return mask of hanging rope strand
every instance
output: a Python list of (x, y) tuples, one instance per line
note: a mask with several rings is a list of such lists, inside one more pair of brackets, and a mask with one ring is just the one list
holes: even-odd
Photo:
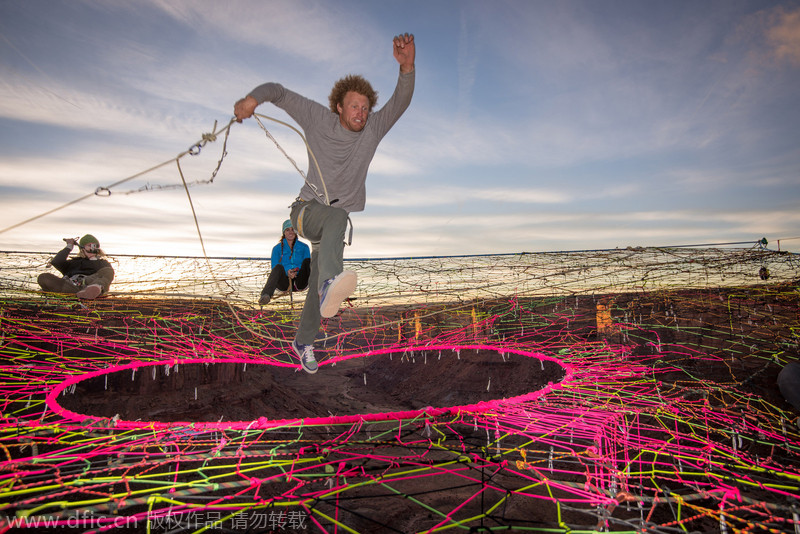
[[(178, 166), (178, 170), (191, 208), (194, 221), (204, 258), (211, 277), (220, 293), (225, 294), (221, 280), (217, 278), (205, 249), (203, 237), (194, 207), (190, 191), (180, 166), (180, 156), (176, 159)], [(278, 338), (266, 335), (253, 329), (241, 319), (237, 311), (233, 306), (228, 298), (224, 298), (223, 300), (233, 315), (237, 323), (246, 330), (258, 338), (283, 343), (288, 343), (285, 339)], [(260, 126), (277, 147), (298, 171), (307, 183), (306, 176), (294, 161), (275, 139), (256, 116), (256, 120)], [(277, 119), (261, 115), (261, 117), (280, 123), (294, 130), (303, 140), (318, 170), (320, 177), (322, 176), (321, 171), (305, 138), (299, 130), (291, 125)], [(181, 156), (187, 153), (197, 153), (207, 141), (214, 141), (214, 138), (204, 136), (202, 143), (196, 144)], [(226, 128), (226, 136), (222, 157), (212, 175), (211, 181), (216, 174), (226, 153), (225, 148), (233, 118)], [(327, 191), (325, 191), (325, 197), (327, 202)]]
[[(83, 201), (93, 196), (109, 196), (112, 189), (122, 184), (152, 172), (173, 162), (177, 161), (188, 154), (197, 154), (199, 151), (207, 142), (216, 140), (216, 136), (223, 131), (226, 131), (225, 144), (227, 143), (229, 129), (235, 119), (231, 119), (223, 129), (219, 131), (215, 131), (210, 134), (203, 134), (202, 138), (189, 149), (181, 153), (174, 158), (163, 162), (106, 186), (98, 187), (94, 192), (82, 196), (57, 207), (0, 230), (1, 234), (34, 221)], [(226, 154), (224, 146), (223, 149), (223, 154), (212, 174), (212, 180), (216, 175)]]
[[(316, 195), (324, 200), (326, 205), (330, 205), (329, 197), (323, 175), (315, 156), (306, 139), (302, 132), (290, 124), (268, 116), (258, 114), (254, 114), (255, 119), (266, 135), (276, 146), (292, 164), (302, 177), (305, 182), (313, 189)], [(311, 160), (315, 167), (320, 178), (324, 195), (319, 193), (316, 186), (308, 181), (306, 174), (300, 169), (295, 161), (287, 153), (267, 129), (260, 120), (259, 117), (270, 120), (283, 125), (295, 131), (300, 136), (304, 143)]]

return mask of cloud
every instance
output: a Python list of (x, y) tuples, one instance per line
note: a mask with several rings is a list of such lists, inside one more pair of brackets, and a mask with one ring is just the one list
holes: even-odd
[(447, 185), (437, 185), (425, 184), (418, 187), (384, 187), (375, 193), (371, 191), (367, 202), (369, 207), (412, 207), (417, 208), (443, 206), (451, 206), (471, 202), (482, 204), (493, 202), (508, 204), (563, 204), (570, 201), (570, 196), (561, 190), (549, 189), (524, 188), (514, 189), (500, 186), (496, 187), (477, 187), (468, 183)]
[(465, 11), (461, 9), (460, 16), (460, 24), (458, 42), (458, 55), (457, 59), (458, 73), (458, 109), (457, 113), (460, 120), (466, 120), (470, 115), (472, 89), (475, 82), (477, 66), (477, 55), (469, 27), (469, 23)]
[[(58, 95), (45, 88), (29, 85), (15, 79), (3, 83), (0, 89), (0, 116), (13, 120), (46, 125), (50, 127), (81, 131), (83, 137), (88, 132), (104, 132), (134, 136), (144, 139), (148, 137), (157, 137), (162, 140), (185, 143), (189, 135), (199, 136), (212, 125), (207, 122), (201, 125), (194, 116), (194, 125), (174, 109), (170, 110), (166, 103), (156, 106), (152, 100), (140, 100), (130, 96), (121, 99), (119, 94), (86, 92), (74, 86), (62, 84)], [(72, 106), (64, 105), (64, 100), (71, 102)]]
[(740, 46), (745, 49), (748, 59), (747, 67), (748, 73), (751, 77), (757, 76), (765, 70), (778, 71), (784, 66), (797, 67), (800, 63), (800, 9), (788, 9), (784, 6), (779, 6), (761, 10), (744, 17), (726, 41), (730, 48)]
[(786, 61), (796, 66), (800, 66), (800, 9), (788, 12), (783, 7), (779, 7), (774, 14), (773, 23), (766, 31), (767, 42), (771, 45), (773, 54), (778, 61)]
[(195, 28), (210, 41), (221, 39), (232, 40), (265, 48), (263, 54), (280, 53), (317, 64), (328, 64), (334, 69), (343, 64), (356, 64), (365, 59), (374, 61), (374, 41), (385, 41), (388, 54), (390, 50), (390, 37), (377, 34), (366, 10), (355, 9), (326, 2), (298, 2), (290, 0), (274, 0), (267, 2), (220, 2), (213, 0), (152, 0), (153, 5), (186, 26)]

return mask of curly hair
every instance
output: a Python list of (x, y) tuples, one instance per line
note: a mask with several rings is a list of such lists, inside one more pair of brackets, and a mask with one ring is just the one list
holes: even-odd
[(348, 92), (352, 91), (367, 97), (369, 104), (370, 112), (377, 102), (378, 93), (374, 90), (369, 82), (361, 76), (351, 74), (342, 78), (335, 83), (329, 97), (329, 104), (330, 108), (334, 113), (338, 114), (337, 105), (341, 105), (345, 96)]

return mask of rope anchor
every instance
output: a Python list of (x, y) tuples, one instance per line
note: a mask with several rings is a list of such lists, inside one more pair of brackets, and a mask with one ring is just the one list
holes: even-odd
[(216, 134), (217, 122), (216, 120), (213, 127), (211, 133), (206, 133), (202, 134), (201, 138), (202, 140), (188, 149), (187, 154), (194, 156), (200, 154), (202, 148), (209, 142), (216, 142)]

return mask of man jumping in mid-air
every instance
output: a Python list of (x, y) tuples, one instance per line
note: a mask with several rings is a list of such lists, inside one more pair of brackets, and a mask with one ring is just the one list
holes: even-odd
[(415, 81), (415, 44), (413, 35), (406, 33), (393, 37), (393, 54), (399, 65), (399, 78), (393, 95), (379, 111), (371, 113), (377, 101), (377, 94), (365, 79), (357, 75), (349, 75), (336, 82), (329, 97), (329, 108), (291, 91), (276, 83), (266, 83), (257, 87), (234, 105), (234, 115), (239, 122), (252, 116), (257, 106), (265, 102), (270, 102), (288, 113), (304, 131), (309, 148), (309, 168), (306, 181), (291, 208), (291, 221), (298, 234), (312, 242), (311, 267), (308, 295), (303, 308), (297, 333), (292, 343), (293, 350), (300, 358), (302, 369), (313, 374), (319, 368), (313, 352), (313, 344), (320, 327), (321, 318), (333, 317), (345, 299), (355, 291), (357, 277), (355, 272), (343, 270), (344, 239), (349, 213), (364, 210), (366, 195), (365, 183), (369, 166), (380, 141), (409, 106), (413, 93)]

